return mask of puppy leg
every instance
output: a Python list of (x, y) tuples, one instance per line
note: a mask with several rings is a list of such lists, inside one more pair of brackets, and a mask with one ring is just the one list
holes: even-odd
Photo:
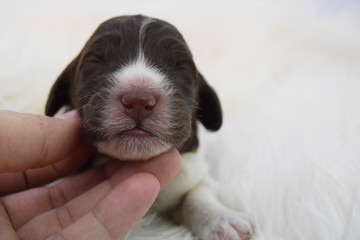
[(182, 155), (182, 166), (181, 170), (174, 180), (167, 185), (166, 188), (161, 191), (156, 201), (153, 206), (154, 210), (164, 213), (168, 213), (174, 217), (175, 222), (182, 221), (176, 217), (177, 213), (171, 214), (176, 210), (175, 208), (181, 204), (184, 196), (195, 187), (200, 184), (207, 175), (207, 168), (203, 158), (199, 157), (199, 153), (193, 152), (195, 153), (186, 153)]
[[(203, 240), (242, 240), (249, 239), (252, 232), (252, 225), (245, 215), (239, 212), (230, 209), (226, 207), (218, 200), (217, 195), (216, 184), (211, 180), (208, 174), (206, 165), (201, 153), (188, 153), (183, 155), (182, 167), (181, 171), (178, 175), (160, 194), (153, 207), (154, 210), (165, 213), (170, 214), (176, 222), (182, 222), (189, 227), (196, 236)], [(176, 206), (181, 206), (180, 209), (176, 209)]]
[(215, 184), (209, 179), (207, 179), (187, 194), (184, 200), (182, 208), (182, 221), (194, 232), (196, 236), (203, 240), (240, 240), (250, 239), (253, 232), (253, 227), (251, 223), (244, 214), (230, 209), (224, 206), (217, 198), (215, 188)]

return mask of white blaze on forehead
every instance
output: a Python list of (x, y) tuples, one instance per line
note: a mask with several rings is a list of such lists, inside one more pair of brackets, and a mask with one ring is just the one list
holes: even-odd
[(142, 24), (139, 29), (139, 53), (142, 53), (143, 51), (144, 40), (145, 38), (147, 28), (151, 23), (155, 22), (155, 19), (151, 18), (146, 18), (142, 23)]
[(142, 89), (146, 90), (146, 88), (160, 89), (165, 91), (165, 94), (169, 95), (171, 92), (171, 88), (167, 82), (167, 78), (165, 74), (161, 72), (161, 70), (150, 64), (149, 64), (144, 55), (144, 51), (143, 46), (147, 28), (152, 23), (156, 21), (155, 19), (151, 18), (146, 18), (142, 23), (139, 29), (138, 55), (137, 59), (124, 66), (120, 67), (119, 70), (112, 74), (114, 79), (115, 79), (115, 83), (120, 83), (121, 87), (129, 87), (129, 88), (133, 87)]

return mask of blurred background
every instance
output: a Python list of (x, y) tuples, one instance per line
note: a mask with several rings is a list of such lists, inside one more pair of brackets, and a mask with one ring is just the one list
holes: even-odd
[[(142, 14), (164, 19), (175, 25), (183, 34), (190, 46), (198, 66), (210, 80), (220, 85), (225, 74), (237, 77), (231, 83), (244, 80), (249, 84), (251, 77), (267, 82), (284, 71), (291, 71), (291, 66), (306, 58), (313, 62), (312, 55), (320, 61), (328, 59), (327, 49), (337, 44), (343, 44), (343, 54), (356, 54), (351, 47), (357, 45), (359, 34), (360, 2), (355, 0), (346, 0), (290, 1), (207, 1), (203, 0), (195, 1), (184, 0), (164, 1), (157, 0), (149, 2), (144, 0), (126, 1), (68, 1), (5, 1), (0, 1), (0, 63), (1, 68), (0, 83), (7, 88), (2, 88), (0, 98), (0, 106), (20, 110), (38, 112), (45, 99), (49, 87), (66, 65), (80, 50), (88, 38), (99, 24), (110, 17), (127, 14)], [(20, 92), (26, 96), (17, 100), (13, 97), (19, 88), (24, 88)], [(225, 91), (235, 91), (226, 81)], [(39, 94), (34, 100), (33, 89)], [(260, 79), (259, 74), (264, 74), (263, 80)], [(28, 103), (22, 100), (29, 99)], [(286, 66), (280, 65), (284, 62)], [(18, 81), (22, 82), (20, 87)]]
[[(196, 64), (209, 83), (214, 86), (222, 101), (225, 123), (220, 133), (209, 134), (202, 131), (206, 139), (202, 142), (211, 172), (221, 185), (221, 198), (228, 206), (246, 213), (254, 222), (256, 229), (255, 239), (295, 239), (317, 240), (360, 239), (360, 115), (360, 2), (356, 0), (274, 1), (199, 0), (147, 1), (143, 0), (73, 1), (19, 1), (2, 0), (0, 4), (0, 108), (42, 114), (50, 86), (69, 62), (76, 56), (92, 33), (101, 22), (117, 15), (142, 14), (166, 20), (176, 26), (183, 35), (193, 53)], [(161, 236), (171, 239), (193, 239), (185, 228), (175, 226), (157, 217), (145, 219), (135, 231), (129, 235), (128, 239), (157, 239)]]

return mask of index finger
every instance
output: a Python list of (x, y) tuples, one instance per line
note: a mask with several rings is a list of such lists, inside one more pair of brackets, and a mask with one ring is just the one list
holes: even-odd
[(81, 120), (77, 112), (71, 112), (72, 115), (67, 120), (31, 114), (19, 113), (11, 111), (0, 110), (0, 172), (9, 172), (20, 171), (31, 168), (38, 168), (61, 160), (73, 151), (81, 142), (80, 124)]

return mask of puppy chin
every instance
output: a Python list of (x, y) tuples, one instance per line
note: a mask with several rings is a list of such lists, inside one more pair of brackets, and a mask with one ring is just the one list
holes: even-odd
[(156, 156), (170, 149), (173, 145), (166, 143), (164, 143), (155, 139), (146, 139), (148, 140), (125, 138), (115, 138), (108, 141), (104, 141), (96, 143), (95, 145), (99, 153), (101, 153), (113, 158), (120, 160), (129, 161), (142, 161), (147, 160)]

